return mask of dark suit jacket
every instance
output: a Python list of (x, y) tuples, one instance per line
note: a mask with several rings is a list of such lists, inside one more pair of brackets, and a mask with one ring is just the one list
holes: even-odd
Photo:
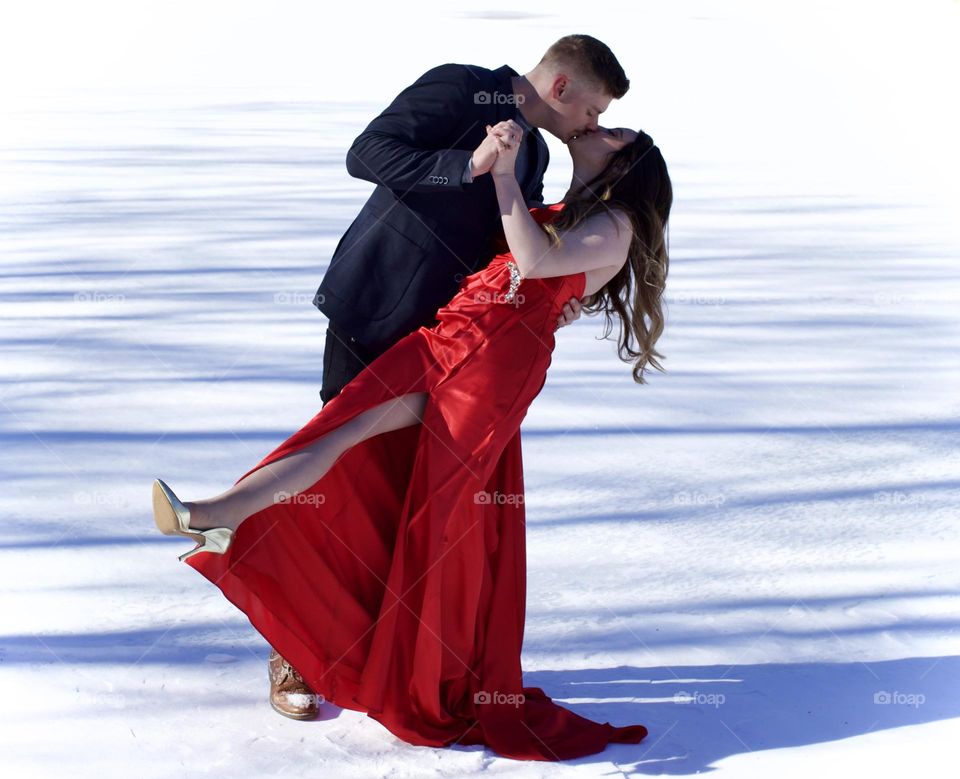
[[(463, 278), (488, 264), (503, 233), (493, 180), (488, 174), (477, 176), (472, 183), (461, 183), (462, 174), (473, 152), (486, 136), (485, 127), (517, 115), (510, 78), (518, 73), (506, 65), (494, 70), (476, 66), (450, 63), (430, 69), (405, 90), (355, 139), (345, 159), (349, 174), (376, 184), (375, 189), (338, 244), (313, 301), (338, 330), (377, 354), (420, 326), (434, 324), (436, 311), (451, 299)], [(542, 202), (543, 177), (549, 158), (546, 144), (537, 130), (524, 135), (529, 147), (529, 171), (516, 171), (529, 204)]]

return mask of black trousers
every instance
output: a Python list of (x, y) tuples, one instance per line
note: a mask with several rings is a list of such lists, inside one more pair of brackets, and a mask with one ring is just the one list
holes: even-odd
[(334, 397), (367, 365), (383, 352), (372, 352), (339, 331), (332, 323), (328, 323), (323, 358), (322, 386), (320, 394), (323, 405)]

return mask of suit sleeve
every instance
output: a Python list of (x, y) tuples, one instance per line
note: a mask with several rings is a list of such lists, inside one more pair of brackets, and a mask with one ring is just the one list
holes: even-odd
[(464, 189), (464, 172), (474, 150), (448, 148), (460, 141), (471, 128), (462, 126), (464, 115), (472, 113), (475, 80), (466, 67), (455, 64), (446, 64), (431, 69), (402, 91), (384, 111), (372, 121), (354, 141), (347, 154), (346, 164), (349, 175), (397, 190), (421, 192), (439, 192)]
[(538, 188), (533, 195), (530, 200), (527, 201), (528, 208), (533, 207), (540, 207), (544, 205), (543, 198), (543, 184), (542, 179), (539, 183)]

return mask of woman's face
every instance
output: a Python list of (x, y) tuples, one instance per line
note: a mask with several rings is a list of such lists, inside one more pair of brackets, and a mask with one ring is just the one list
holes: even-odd
[(627, 128), (606, 128), (598, 125), (597, 130), (584, 133), (573, 138), (567, 143), (576, 175), (583, 181), (588, 181), (601, 172), (609, 160), (609, 155), (619, 150), (636, 139), (638, 135), (637, 131)]

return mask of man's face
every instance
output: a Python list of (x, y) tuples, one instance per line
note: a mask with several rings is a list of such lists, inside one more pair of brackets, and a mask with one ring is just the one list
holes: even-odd
[(587, 85), (581, 86), (571, 78), (563, 74), (558, 74), (555, 78), (547, 102), (553, 110), (554, 128), (545, 128), (566, 144), (571, 138), (598, 129), (598, 117), (609, 107), (612, 97), (600, 88)]

